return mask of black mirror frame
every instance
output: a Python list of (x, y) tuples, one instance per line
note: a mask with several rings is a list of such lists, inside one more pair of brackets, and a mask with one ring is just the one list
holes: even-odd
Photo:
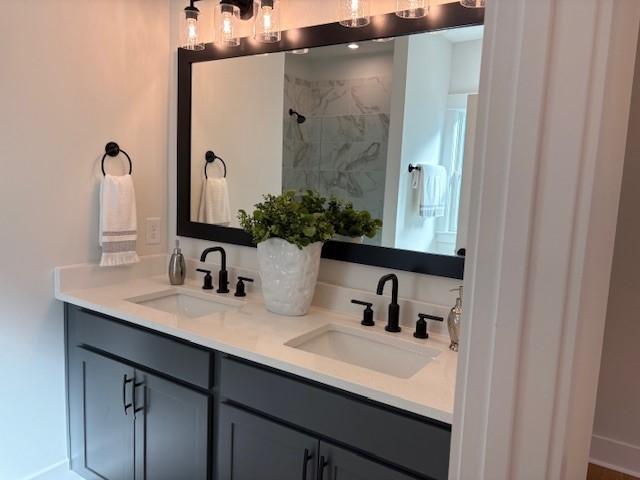
[[(432, 7), (429, 15), (420, 19), (402, 19), (392, 13), (372, 17), (370, 25), (362, 28), (347, 28), (335, 23), (284, 31), (281, 42), (274, 44), (262, 44), (249, 39), (242, 39), (240, 46), (233, 48), (221, 48), (211, 43), (206, 44), (203, 51), (193, 51), (178, 49), (178, 103), (177, 136), (177, 235), (236, 245), (256, 247), (251, 238), (243, 229), (205, 224), (191, 221), (190, 214), (191, 188), (191, 116), (192, 94), (192, 64), (222, 59), (365, 41), (380, 38), (394, 37), (439, 30), (484, 24), (484, 9), (468, 9), (456, 2)], [(322, 253), (323, 258), (457, 279), (462, 279), (464, 272), (464, 257), (433, 254), (376, 246), (330, 241), (324, 245)]]

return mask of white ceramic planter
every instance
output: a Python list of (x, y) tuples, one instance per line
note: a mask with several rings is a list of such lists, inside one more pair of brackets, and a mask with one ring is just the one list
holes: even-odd
[(305, 315), (308, 311), (314, 296), (321, 256), (322, 242), (317, 242), (302, 249), (280, 238), (272, 238), (257, 245), (258, 258), (262, 283), (262, 289), (266, 307), (271, 312), (283, 315), (294, 316)]

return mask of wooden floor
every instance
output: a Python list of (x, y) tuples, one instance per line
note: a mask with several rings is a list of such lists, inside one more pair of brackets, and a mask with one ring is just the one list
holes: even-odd
[(636, 477), (621, 473), (598, 466), (590, 463), (588, 471), (587, 480), (640, 480)]

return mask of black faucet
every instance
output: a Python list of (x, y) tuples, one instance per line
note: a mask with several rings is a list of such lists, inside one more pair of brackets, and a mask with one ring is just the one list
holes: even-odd
[(200, 261), (205, 262), (208, 254), (214, 252), (220, 252), (221, 256), (221, 269), (219, 273), (219, 286), (216, 293), (229, 293), (229, 288), (228, 273), (226, 269), (226, 253), (223, 247), (212, 247), (204, 250), (201, 256)]
[(399, 325), (399, 314), (400, 308), (397, 302), (398, 296), (398, 277), (394, 274), (387, 274), (380, 278), (377, 287), (377, 295), (382, 295), (384, 287), (387, 281), (392, 280), (392, 300), (388, 308), (388, 323), (384, 330), (391, 332), (400, 332), (401, 328)]

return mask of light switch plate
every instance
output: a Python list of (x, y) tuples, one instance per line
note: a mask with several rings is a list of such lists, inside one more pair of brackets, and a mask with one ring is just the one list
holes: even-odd
[(161, 236), (160, 232), (161, 226), (161, 218), (157, 217), (151, 217), (146, 219), (146, 245), (157, 245), (161, 243)]

